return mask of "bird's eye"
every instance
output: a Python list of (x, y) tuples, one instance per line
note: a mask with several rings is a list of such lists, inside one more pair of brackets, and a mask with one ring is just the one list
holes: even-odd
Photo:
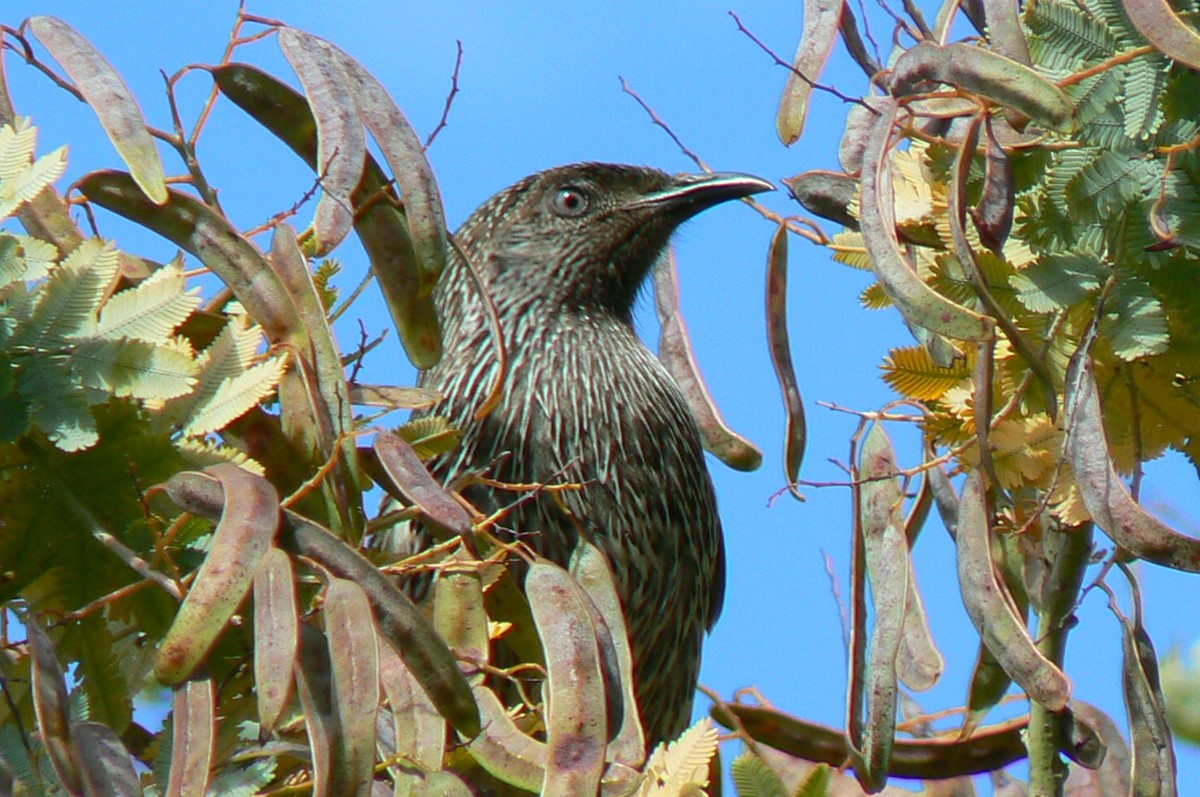
[(580, 216), (588, 210), (588, 196), (582, 189), (572, 186), (566, 186), (556, 190), (551, 201), (551, 205), (554, 212), (561, 217), (572, 218)]

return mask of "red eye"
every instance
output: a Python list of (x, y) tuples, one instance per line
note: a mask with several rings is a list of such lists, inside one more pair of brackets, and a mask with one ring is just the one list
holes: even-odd
[(586, 193), (581, 189), (571, 186), (565, 186), (557, 190), (553, 196), (551, 204), (554, 212), (560, 216), (570, 218), (577, 217), (585, 213), (588, 207), (588, 198)]

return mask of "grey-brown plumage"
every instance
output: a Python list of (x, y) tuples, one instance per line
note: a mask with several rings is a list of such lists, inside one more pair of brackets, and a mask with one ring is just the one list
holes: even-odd
[[(497, 360), (483, 302), (460, 257), (454, 254), (435, 294), (446, 343), (440, 364), (421, 375), (420, 385), (440, 391), (446, 399), (430, 412), (446, 415), (465, 433), (461, 446), (433, 462), (434, 474), (448, 480), (463, 472), (480, 472), (505, 483), (580, 483), (583, 489), (527, 499), (501, 523), (547, 557), (566, 565), (581, 532), (602, 547), (614, 571), (629, 626), (639, 707), (650, 744), (679, 735), (689, 721), (703, 638), (720, 613), (724, 589), (724, 557), (720, 521), (697, 426), (676, 384), (634, 332), (631, 315), (639, 289), (680, 223), (715, 204), (772, 188), (765, 180), (738, 174), (672, 176), (654, 169), (600, 164), (582, 164), (551, 169), (525, 179), (486, 202), (455, 235), (482, 276), (498, 313), (508, 360), (500, 401), (482, 421), (475, 417), (496, 380)], [(514, 502), (518, 493), (473, 485), (465, 496), (485, 513)]]

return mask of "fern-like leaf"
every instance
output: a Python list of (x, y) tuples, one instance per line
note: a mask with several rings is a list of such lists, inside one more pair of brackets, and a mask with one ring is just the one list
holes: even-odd
[(415, 452), (423, 461), (454, 449), (462, 439), (462, 431), (454, 427), (446, 416), (430, 415), (409, 421), (395, 430), (400, 436), (412, 445)]
[(861, 270), (871, 271), (871, 265), (862, 234), (854, 231), (844, 231), (835, 234), (828, 248), (832, 251), (832, 260)]
[(1156, 191), (1161, 183), (1161, 165), (1141, 159), (1130, 158), (1127, 153), (1108, 151), (1102, 153), (1070, 180), (1066, 188), (1066, 198), (1076, 219), (1092, 219), (1108, 217), (1123, 210), (1131, 203), (1141, 199)]
[(199, 288), (185, 292), (185, 281), (181, 267), (177, 264), (172, 264), (158, 270), (138, 285), (115, 294), (101, 310), (96, 335), (109, 340), (116, 340), (123, 337), (156, 343), (166, 341), (174, 331), (200, 303)]
[(716, 753), (719, 738), (716, 730), (709, 718), (702, 718), (674, 742), (660, 744), (651, 755), (645, 767), (647, 776), (636, 793), (637, 797), (677, 797), (703, 794), (700, 789), (708, 785), (709, 764)]
[(142, 340), (123, 338), (115, 340), (96, 338), (81, 342), (75, 349), (71, 358), (72, 370), (83, 387), (101, 392), (103, 401), (110, 396), (125, 397), (159, 401), (184, 395), (191, 390), (198, 369), (195, 360), (186, 352), (168, 345), (160, 345)]
[(1107, 315), (1100, 329), (1101, 335), (1108, 340), (1117, 356), (1127, 361), (1165, 352), (1170, 342), (1167, 323), (1162, 303), (1147, 282), (1133, 275), (1123, 275), (1105, 305)]
[(1051, 0), (1040, 0), (1026, 4), (1025, 20), (1030, 32), (1043, 44), (1037, 51), (1040, 66), (1048, 59), (1050, 68), (1101, 60), (1111, 56), (1117, 51), (1117, 41), (1108, 28), (1082, 12), (1073, 4)]
[(877, 282), (871, 284), (860, 293), (859, 298), (859, 302), (865, 309), (874, 310), (882, 309), (893, 306), (893, 302), (883, 289), (881, 285)]
[(24, 203), (33, 199), (45, 188), (62, 176), (66, 168), (66, 147), (61, 147), (38, 159), (11, 176), (0, 181), (0, 219), (6, 218)]
[(171, 401), (164, 409), (162, 417), (165, 424), (183, 424), (197, 413), (199, 408), (211, 402), (216, 394), (228, 381), (245, 372), (253, 364), (258, 347), (263, 343), (263, 333), (244, 316), (235, 316), (224, 326), (219, 334), (197, 357), (199, 368), (194, 389), (191, 393)]
[(286, 364), (286, 358), (278, 355), (270, 357), (239, 374), (224, 381), (207, 401), (196, 407), (191, 417), (187, 419), (183, 431), (185, 436), (203, 435), (221, 429), (248, 411), (273, 392), (281, 377)]
[(731, 775), (738, 797), (788, 797), (783, 785), (776, 774), (757, 756), (747, 749), (731, 763)]
[(37, 140), (37, 131), (28, 118), (20, 117), (15, 120), (15, 125), (0, 125), (0, 181), (9, 180), (26, 168), (32, 162)]
[(83, 450), (95, 444), (99, 438), (96, 423), (91, 413), (86, 396), (71, 373), (69, 358), (65, 356), (29, 356), (18, 369), (17, 378), (18, 391), (28, 404), (30, 422), (47, 434), (59, 449), (69, 452)]
[(1096, 255), (1080, 250), (1071, 253), (1056, 255), (1045, 255), (1035, 264), (1012, 275), (1009, 280), (1019, 302), (1032, 313), (1049, 313), (1077, 304), (1099, 289), (1106, 276), (1107, 270)]
[(111, 244), (98, 239), (88, 239), (75, 249), (40, 288), (30, 319), (14, 337), (14, 344), (40, 350), (63, 347), (74, 338), (90, 336), (95, 330), (97, 312), (108, 289), (116, 276), (119, 265), (117, 252)]
[(242, 451), (231, 446), (225, 445), (206, 437), (192, 437), (182, 439), (176, 443), (176, 448), (193, 469), (200, 470), (217, 464), (228, 463), (235, 464), (243, 469), (261, 476), (265, 476), (265, 470), (261, 464)]
[(905, 397), (923, 401), (932, 401), (941, 398), (943, 394), (970, 375), (970, 368), (963, 359), (955, 360), (947, 368), (935, 364), (926, 349), (920, 346), (891, 349), (881, 366), (884, 381), (895, 390)]
[(1156, 53), (1135, 59), (1124, 66), (1124, 88), (1121, 99), (1125, 114), (1125, 133), (1129, 138), (1141, 141), (1149, 139), (1157, 132), (1164, 118), (1160, 105), (1162, 94), (1167, 81), (1167, 68), (1170, 64), (1165, 57)]

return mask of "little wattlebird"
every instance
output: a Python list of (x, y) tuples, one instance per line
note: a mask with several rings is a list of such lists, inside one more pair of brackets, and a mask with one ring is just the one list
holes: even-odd
[[(437, 366), (421, 374), (419, 384), (445, 396), (429, 413), (446, 416), (463, 434), (461, 445), (431, 462), (432, 472), (447, 483), (463, 473), (484, 473), (491, 481), (517, 485), (575, 483), (579, 489), (534, 494), (474, 483), (463, 495), (485, 514), (515, 503), (500, 523), (543, 555), (565, 566), (581, 536), (597, 544), (608, 557), (622, 601), (631, 640), (637, 700), (649, 744), (676, 737), (687, 726), (699, 672), (702, 641), (721, 610), (725, 582), (722, 531), (697, 425), (679, 388), (633, 330), (633, 309), (639, 290), (680, 224), (708, 207), (774, 188), (764, 180), (743, 174), (672, 175), (649, 168), (589, 163), (551, 169), (526, 178), (487, 201), (454, 236), (476, 270), (497, 314), (506, 362), (502, 373), (485, 300), (460, 254), (454, 252), (434, 295), (444, 334), (444, 356)], [(479, 412), (500, 378), (498, 401), (486, 414)]]

